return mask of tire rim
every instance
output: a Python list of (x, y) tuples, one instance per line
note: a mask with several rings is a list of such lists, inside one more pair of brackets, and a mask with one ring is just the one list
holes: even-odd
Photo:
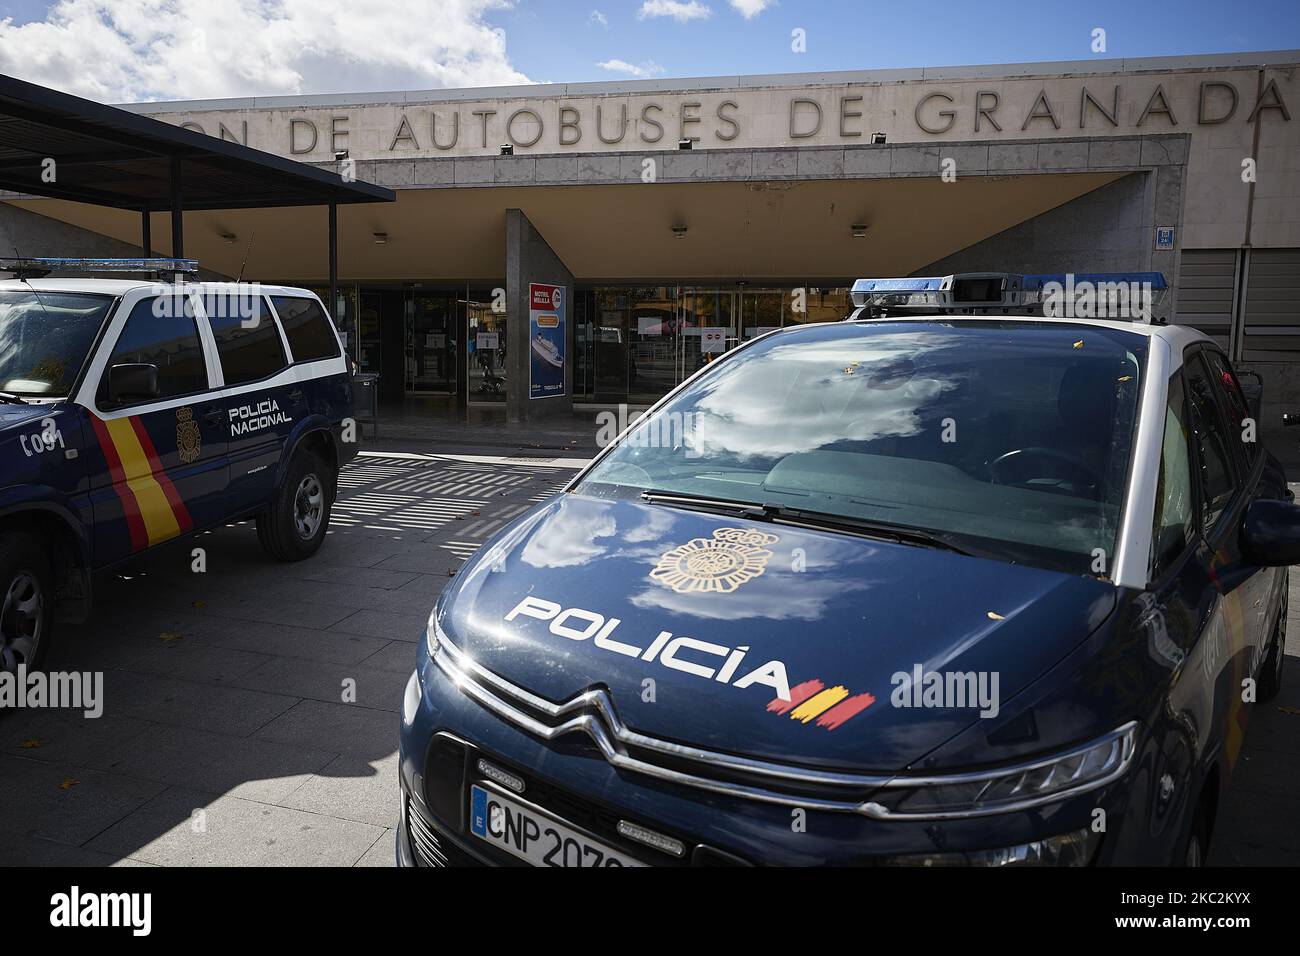
[(316, 535), (322, 523), (324, 508), (324, 490), (318, 477), (314, 473), (306, 475), (301, 481), (295, 494), (294, 521), (298, 536), (303, 540), (310, 540)]
[(0, 611), (0, 670), (15, 672), (19, 664), (30, 665), (34, 658), (42, 636), (44, 599), (39, 580), (32, 572), (20, 571), (10, 580)]

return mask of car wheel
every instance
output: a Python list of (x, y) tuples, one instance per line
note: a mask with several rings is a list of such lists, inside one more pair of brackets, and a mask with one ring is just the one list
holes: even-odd
[(258, 538), (264, 549), (275, 558), (285, 561), (298, 561), (314, 555), (324, 541), (329, 521), (334, 484), (333, 475), (323, 461), (313, 454), (303, 451), (294, 456), (269, 510), (257, 518)]
[(1285, 654), (1289, 577), (1289, 571), (1283, 582), (1282, 595), (1278, 616), (1267, 657), (1262, 668), (1258, 686), (1257, 701), (1267, 701), (1276, 696), (1281, 689)]
[(1183, 866), (1191, 868), (1204, 867), (1209, 844), (1209, 833), (1208, 818), (1203, 804), (1197, 811), (1186, 844), (1183, 857)]
[(20, 664), (31, 670), (38, 668), (50, 644), (53, 619), (53, 596), (52, 577), (49, 562), (37, 539), (25, 533), (10, 532), (0, 534), (0, 671), (14, 673)]

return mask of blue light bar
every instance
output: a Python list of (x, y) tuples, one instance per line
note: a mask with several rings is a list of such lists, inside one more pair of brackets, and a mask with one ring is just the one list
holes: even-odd
[(11, 272), (20, 275), (47, 275), (51, 272), (122, 273), (178, 273), (195, 274), (199, 271), (197, 259), (173, 258), (114, 258), (22, 257), (18, 258), (0, 258), (0, 271)]
[(898, 278), (860, 279), (853, 284), (852, 292), (868, 293), (873, 292), (919, 292), (938, 291), (942, 285), (943, 277), (908, 277)]

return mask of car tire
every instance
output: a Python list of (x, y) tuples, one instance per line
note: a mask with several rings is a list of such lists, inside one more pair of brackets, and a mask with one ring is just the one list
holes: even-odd
[(1210, 834), (1209, 819), (1205, 805), (1203, 801), (1196, 809), (1191, 828), (1184, 846), (1182, 865), (1189, 868), (1200, 868), (1205, 866), (1209, 847), (1209, 838)]
[(1289, 569), (1284, 576), (1279, 612), (1268, 654), (1261, 669), (1257, 692), (1257, 700), (1263, 702), (1273, 699), (1281, 690), (1285, 653), (1287, 615), (1288, 605)]
[(53, 577), (48, 559), (37, 538), (22, 532), (0, 532), (0, 671), (15, 672), (21, 663), (29, 671), (39, 668), (51, 642), (53, 622)]
[(328, 527), (335, 483), (333, 473), (320, 458), (310, 452), (299, 451), (292, 459), (270, 507), (256, 521), (259, 542), (267, 553), (281, 561), (300, 561), (316, 553), (324, 541)]

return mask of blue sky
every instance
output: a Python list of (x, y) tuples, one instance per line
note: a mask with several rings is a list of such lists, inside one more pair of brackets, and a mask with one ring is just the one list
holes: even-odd
[[(1096, 26), (1106, 29), (1108, 58), (1300, 48), (1300, 3), (1295, 0), (1168, 0), (1158, 3), (1129, 0), (968, 2), (925, 0), (782, 0), (747, 22), (723, 0), (706, 0), (713, 13), (707, 20), (679, 23), (667, 18), (637, 19), (638, 2), (576, 2), (572, 0), (521, 1), (515, 10), (492, 13), (488, 19), (506, 30), (512, 64), (538, 80), (573, 81), (608, 78), (609, 74), (593, 65), (615, 57), (638, 66), (653, 61), (668, 77), (953, 65), (1092, 58), (1091, 33)], [(807, 31), (807, 53), (792, 53), (789, 35), (797, 26)], [(605, 14), (608, 30), (589, 20), (594, 8)]]
[[(1300, 0), (1130, 0), (966, 2), (952, 0), (450, 0), (64, 0), (54, 5), (36, 0), (0, 0), (0, 71), (107, 102), (296, 93), (354, 92), (525, 83), (867, 69), (1170, 55), (1300, 48)], [(1090, 49), (1096, 28), (1106, 30), (1104, 54)], [(793, 51), (791, 33), (805, 30), (806, 52)]]

